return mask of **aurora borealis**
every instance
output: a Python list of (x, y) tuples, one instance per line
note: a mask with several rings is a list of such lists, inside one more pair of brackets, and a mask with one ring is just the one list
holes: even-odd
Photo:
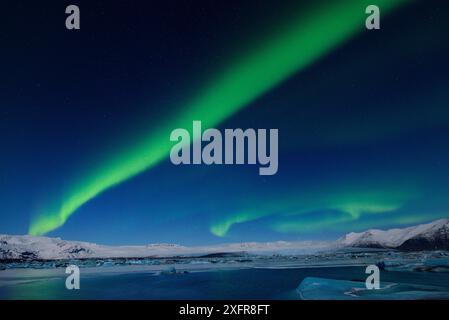
[[(367, 31), (364, 24), (366, 0), (279, 4), (269, 1), (253, 11), (255, 4), (215, 7), (203, 3), (199, 20), (190, 28), (182, 30), (191, 20), (181, 9), (172, 14), (172, 2), (160, 6), (161, 17), (148, 19), (134, 7), (104, 9), (106, 14), (125, 15), (129, 20), (115, 27), (116, 33), (109, 36), (106, 24), (88, 21), (87, 27), (60, 48), (65, 52), (76, 41), (68, 69), (74, 76), (72, 87), (67, 89), (57, 80), (61, 74), (53, 64), (51, 49), (47, 48), (51, 34), (46, 37), (34, 55), (42, 57), (45, 73), (37, 71), (28, 95), (5, 97), (3, 105), (11, 104), (4, 111), (3, 137), (7, 138), (3, 168), (17, 168), (16, 162), (26, 169), (18, 175), (2, 171), (2, 218), (6, 221), (4, 233), (25, 232), (34, 235), (50, 234), (102, 242), (164, 241), (188, 243), (330, 237), (366, 228), (408, 225), (447, 216), (449, 212), (447, 174), (443, 169), (448, 164), (446, 140), (449, 128), (447, 63), (448, 44), (437, 39), (443, 37), (445, 25), (439, 7), (422, 8), (422, 4), (404, 0), (377, 0), (382, 13), (382, 30)], [(279, 128), (280, 150), (278, 175), (269, 178), (256, 176), (251, 166), (210, 167), (206, 166), (176, 167), (167, 162), (171, 146), (170, 133), (174, 128), (189, 128), (193, 120), (200, 120), (207, 127), (254, 128)], [(27, 185), (27, 176), (34, 181), (22, 191), (28, 194), (26, 205), (10, 194)], [(17, 80), (10, 82), (10, 92), (19, 92), (28, 88)], [(425, 17), (408, 32), (408, 20), (421, 15)], [(12, 38), (10, 55), (20, 48)], [(57, 109), (61, 101), (65, 101), (66, 110)], [(89, 45), (93, 48), (91, 54), (81, 49)], [(20, 70), (15, 70), (18, 79), (24, 76)]]
[[(196, 100), (186, 104), (186, 108), (173, 120), (162, 126), (162, 130), (150, 133), (144, 142), (104, 165), (83, 183), (63, 203), (59, 212), (46, 214), (34, 221), (30, 228), (30, 235), (41, 235), (60, 227), (79, 207), (105, 190), (132, 177), (141, 172), (150, 168), (167, 156), (170, 145), (166, 139), (171, 128), (186, 127), (191, 120), (199, 119), (209, 127), (215, 126), (293, 73), (305, 67), (356, 33), (362, 31), (364, 16), (359, 13), (363, 7), (359, 1), (346, 1), (317, 8), (307, 16), (296, 18), (285, 32), (270, 40), (254, 53), (233, 64), (220, 78), (212, 82)], [(403, 1), (383, 1), (382, 6), (384, 10), (388, 10)]]

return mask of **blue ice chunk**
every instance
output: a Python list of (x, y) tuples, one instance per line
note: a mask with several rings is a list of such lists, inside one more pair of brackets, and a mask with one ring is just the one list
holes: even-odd
[(431, 299), (449, 299), (449, 289), (440, 287), (409, 284), (392, 283), (388, 282), (382, 282), (379, 289), (368, 290), (365, 285), (366, 282), (327, 279), (323, 278), (307, 277), (301, 283), (297, 289), (301, 299), (308, 300), (408, 300)]
[(393, 260), (386, 260), (382, 261), (377, 264), (382, 270), (391, 271), (409, 271), (432, 272), (449, 272), (449, 259), (445, 258), (440, 258), (436, 259), (427, 259), (413, 260), (415, 261), (397, 259)]

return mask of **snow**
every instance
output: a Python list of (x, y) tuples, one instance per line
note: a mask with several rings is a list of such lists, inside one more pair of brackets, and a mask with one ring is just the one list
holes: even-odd
[[(336, 241), (304, 241), (290, 242), (286, 241), (233, 243), (219, 245), (190, 247), (174, 244), (164, 243), (130, 246), (109, 246), (77, 241), (66, 241), (59, 238), (39, 237), (26, 235), (18, 236), (0, 235), (0, 260), (53, 260), (95, 258), (143, 258), (210, 255), (211, 254), (219, 255), (233, 253), (243, 253), (273, 255), (288, 255), (311, 254), (322, 251), (351, 247), (397, 248), (410, 239), (422, 239), (437, 240), (445, 245), (449, 236), (449, 219), (442, 219), (433, 222), (403, 229), (378, 230), (374, 229), (359, 233), (350, 233)], [(432, 246), (431, 250), (436, 249)]]
[(298, 253), (313, 252), (330, 247), (330, 242), (314, 242), (310, 241), (296, 242), (287, 242), (283, 241), (259, 243), (260, 242), (240, 243), (235, 243), (211, 246), (206, 246), (188, 247), (175, 244), (150, 244), (138, 246), (108, 246), (85, 242), (71, 241), (66, 241), (59, 238), (40, 237), (28, 236), (18, 236), (0, 235), (0, 259), (33, 259), (54, 260), (78, 258), (125, 258), (164, 257), (184, 255), (205, 255), (214, 253), (253, 252), (270, 254), (273, 253)]

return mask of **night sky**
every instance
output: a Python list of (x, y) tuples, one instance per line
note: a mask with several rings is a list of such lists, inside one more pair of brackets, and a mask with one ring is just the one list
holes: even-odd
[[(402, 227), (449, 217), (449, 12), (449, 3), (438, 1), (388, 0), (366, 1), (235, 1), (57, 1), (17, 1), (4, 1), (0, 18), (0, 222), (0, 233), (44, 235), (108, 244), (137, 244), (164, 242), (192, 245), (250, 241), (334, 239), (346, 233), (373, 228)], [(193, 120), (202, 120), (204, 128), (279, 128), (279, 172), (272, 176), (260, 176), (256, 165), (173, 165), (169, 159), (171, 130), (191, 126)], [(81, 10), (81, 30), (70, 31), (65, 28), (65, 6), (77, 3)], [(365, 8), (370, 3), (381, 7), (381, 30), (365, 30)]]

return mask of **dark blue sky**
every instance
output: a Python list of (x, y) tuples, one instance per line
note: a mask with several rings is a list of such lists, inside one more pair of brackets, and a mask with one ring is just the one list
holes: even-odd
[[(349, 231), (410, 225), (449, 216), (448, 160), (449, 116), (449, 76), (448, 5), (438, 1), (415, 1), (382, 18), (382, 30), (362, 33), (272, 90), (223, 123), (218, 128), (279, 128), (279, 174), (272, 176), (259, 176), (256, 166), (173, 166), (168, 159), (150, 170), (108, 190), (84, 205), (60, 228), (48, 234), (68, 239), (113, 244), (168, 242), (199, 244), (246, 241), (333, 239)], [(34, 215), (59, 206), (78, 179), (101, 164), (104, 158), (157, 125), (162, 118), (181, 109), (187, 96), (201, 87), (211, 74), (239, 55), (273, 29), (279, 28), (292, 10), (307, 10), (308, 5), (300, 2), (279, 4), (274, 1), (223, 2), (209, 1), (168, 1), (145, 4), (141, 1), (79, 1), (83, 23), (80, 31), (68, 32), (64, 27), (66, 2), (30, 4), (24, 1), (8, 1), (1, 15), (0, 88), (0, 234), (26, 234)]]

